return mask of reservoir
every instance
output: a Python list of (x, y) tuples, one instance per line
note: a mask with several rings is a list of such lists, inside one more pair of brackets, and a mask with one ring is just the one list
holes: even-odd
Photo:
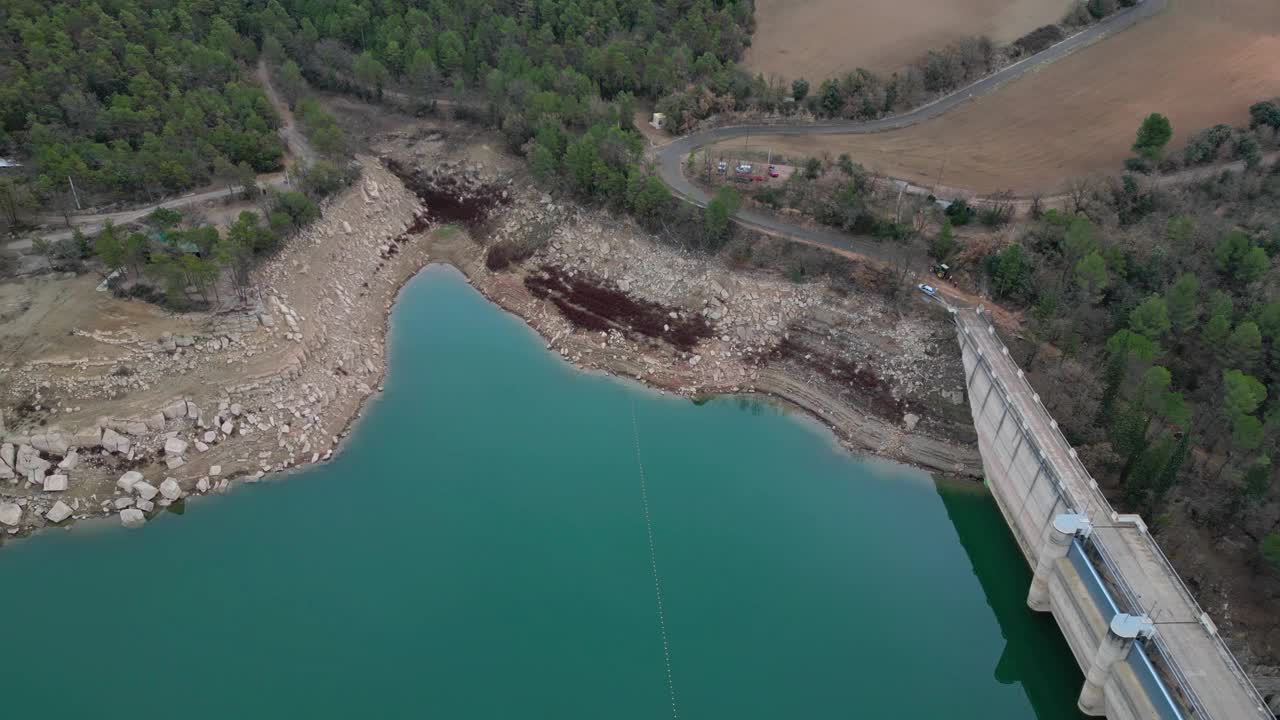
[(976, 483), (941, 483), (914, 469), (853, 458), (816, 424), (754, 400), (725, 398), (698, 405), (630, 383), (578, 371), (554, 356), (524, 324), (488, 303), (452, 269), (434, 265), (405, 287), (393, 315), (389, 377), (342, 451), (329, 464), (189, 504), (184, 515), (162, 514), (137, 531), (103, 526), (44, 534), (0, 548), (0, 704), (10, 717), (206, 718), (691, 719), (724, 720), (801, 718), (998, 720), (1075, 718), (1080, 672), (1051, 618), (1025, 608), (1030, 573), (989, 495)]

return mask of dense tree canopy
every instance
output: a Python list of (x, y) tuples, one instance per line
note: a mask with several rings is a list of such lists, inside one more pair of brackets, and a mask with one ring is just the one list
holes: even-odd
[(260, 172), (279, 168), (283, 149), (275, 131), (279, 120), (261, 90), (247, 81), (242, 64), (257, 54), (253, 33), (258, 11), (251, 2), (173, 2), (61, 0), (53, 3), (30, 0), (11, 0), (0, 13), (0, 152), (17, 152), (31, 158), (38, 190), (44, 195), (67, 190), (69, 176), (81, 190), (106, 195), (140, 196), (191, 187), (213, 179), (215, 168), (243, 165)]

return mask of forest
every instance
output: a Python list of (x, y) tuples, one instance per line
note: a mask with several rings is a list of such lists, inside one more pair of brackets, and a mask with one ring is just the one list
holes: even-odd
[[(750, 95), (750, 79), (733, 65), (750, 39), (752, 6), (747, 0), (526, 0), (368, 3), (351, 0), (249, 0), (172, 2), (63, 0), (51, 6), (32, 0), (18, 0), (1, 9), (0, 154), (17, 156), (31, 165), (30, 182), (0, 181), (9, 219), (37, 207), (67, 212), (75, 199), (70, 184), (96, 201), (140, 199), (281, 168), (283, 149), (275, 132), (279, 121), (265, 97), (248, 76), (248, 67), (264, 54), (292, 102), (306, 85), (352, 91), (376, 98), (387, 92), (404, 92), (421, 101), (481, 98), (490, 110), (482, 119), (498, 127), (512, 148), (528, 157), (536, 174), (585, 198), (636, 211), (642, 219), (677, 218), (665, 230), (710, 247), (722, 242), (728, 228), (706, 228), (702, 216), (686, 212), (639, 166), (639, 140), (630, 127), (635, 98), (656, 99), (697, 88), (732, 99)], [(312, 142), (322, 149), (333, 144), (323, 131)]]
[[(1258, 147), (1276, 147), (1280, 110), (1275, 101), (1262, 101), (1251, 107), (1251, 126), (1218, 133), (1231, 141), (1211, 153), (1215, 160), (1245, 159), (1243, 170), (1228, 170), (1185, 185), (1160, 186), (1155, 176), (1132, 175), (1073, 183), (1066, 209), (1038, 212), (1012, 243), (985, 257), (983, 267), (991, 293), (1007, 307), (1026, 307), (1024, 355), (1018, 359), (1087, 461), (1117, 483), (1125, 506), (1160, 523), (1173, 489), (1180, 486), (1188, 515), (1217, 533), (1242, 530), (1261, 551), (1258, 557), (1280, 566), (1280, 536), (1267, 508), (1273, 505), (1274, 459), (1280, 457), (1280, 215), (1280, 165), (1264, 166)], [(1136, 155), (1156, 167), (1161, 166), (1172, 132), (1167, 119), (1153, 114), (1141, 125), (1133, 146)], [(1193, 136), (1181, 153), (1186, 157), (1202, 151), (1204, 133)], [(963, 250), (947, 245), (945, 258), (962, 257)]]
[(155, 3), (126, 0), (106, 2), (12, 0), (0, 8), (0, 154), (18, 156), (33, 165), (32, 188), (18, 196), (24, 204), (66, 205), (71, 182), (85, 195), (80, 200), (140, 199), (158, 196), (250, 172), (280, 170), (283, 148), (275, 130), (280, 122), (261, 90), (247, 77), (244, 64), (257, 55), (251, 35), (242, 33), (247, 20), (236, 3)]

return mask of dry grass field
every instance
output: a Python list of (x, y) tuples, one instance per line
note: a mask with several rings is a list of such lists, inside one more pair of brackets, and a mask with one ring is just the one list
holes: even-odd
[(861, 67), (883, 73), (901, 69), (930, 49), (940, 48), (951, 42), (976, 35), (987, 35), (999, 44), (1010, 42), (1038, 27), (1059, 21), (1077, 0), (951, 0), (945, 3), (927, 0), (757, 0), (756, 9), (757, 29), (743, 62), (752, 73), (780, 76), (788, 81), (802, 76), (816, 86), (819, 81)]
[(837, 156), (844, 151), (869, 168), (929, 186), (938, 183), (984, 193), (1011, 190), (1022, 193), (1059, 190), (1069, 178), (1120, 170), (1141, 119), (1151, 111), (1168, 114), (1176, 132), (1171, 147), (1178, 150), (1188, 135), (1219, 122), (1245, 123), (1248, 104), (1280, 93), (1280, 9), (1274, 0), (1171, 0), (1167, 12), (1024, 77), (936, 119), (911, 128), (879, 134), (788, 138), (752, 137), (752, 145), (768, 145), (789, 155)]

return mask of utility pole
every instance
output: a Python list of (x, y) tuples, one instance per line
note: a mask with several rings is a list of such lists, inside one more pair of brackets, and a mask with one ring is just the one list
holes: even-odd
[(72, 178), (69, 174), (67, 177), (72, 195), (75, 202), (77, 211), (79, 211), (82, 209), (79, 202), (78, 198), (78, 194), (76, 191)]

